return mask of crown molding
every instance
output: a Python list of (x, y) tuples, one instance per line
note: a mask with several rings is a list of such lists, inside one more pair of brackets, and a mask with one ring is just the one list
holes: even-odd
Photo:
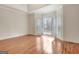
[(1, 9), (5, 9), (5, 10), (17, 13), (21, 14), (25, 14), (29, 13), (15, 8), (14, 8), (1, 4), (0, 7)]
[(57, 10), (59, 8), (63, 7), (63, 5), (61, 4), (50, 4), (52, 5), (48, 5), (34, 10), (28, 12), (31, 14), (32, 13), (47, 13)]

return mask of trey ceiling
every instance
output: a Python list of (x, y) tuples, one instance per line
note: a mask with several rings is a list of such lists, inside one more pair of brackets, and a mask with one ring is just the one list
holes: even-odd
[[(57, 4), (50, 4), (52, 5), (48, 4), (5, 4), (3, 5), (7, 6), (11, 8), (14, 8), (25, 12), (32, 13), (47, 13), (53, 11), (57, 10), (56, 9), (61, 7), (63, 5)], [(43, 7), (43, 8), (42, 9), (42, 7)]]
[(27, 6), (26, 4), (4, 4), (4, 5), (9, 7), (12, 8), (20, 10), (26, 12), (28, 11)]
[(7, 6), (11, 8), (13, 8), (26, 12), (31, 11), (37, 9), (38, 9), (47, 5), (49, 4), (5, 4), (3, 5)]

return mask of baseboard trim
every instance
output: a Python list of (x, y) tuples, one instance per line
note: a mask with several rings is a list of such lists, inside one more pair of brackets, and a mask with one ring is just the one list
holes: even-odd
[(9, 36), (1, 38), (0, 39), (0, 40), (4, 40), (12, 38), (14, 38), (27, 35), (28, 34), (19, 34), (21, 35), (17, 35)]

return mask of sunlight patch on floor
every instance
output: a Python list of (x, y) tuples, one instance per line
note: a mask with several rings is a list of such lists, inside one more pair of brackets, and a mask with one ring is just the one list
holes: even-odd
[(48, 54), (53, 53), (53, 49), (52, 46), (53, 48), (52, 43), (54, 39), (55, 38), (48, 36), (43, 36), (45, 35), (41, 36), (41, 38), (39, 37), (37, 37), (37, 48), (38, 50), (42, 50), (46, 53), (50, 53)]

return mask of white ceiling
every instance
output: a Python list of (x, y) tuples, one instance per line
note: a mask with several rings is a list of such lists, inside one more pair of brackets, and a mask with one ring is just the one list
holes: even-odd
[(26, 12), (28, 11), (28, 7), (27, 4), (4, 4), (7, 6), (11, 8), (13, 8)]
[(60, 5), (56, 4), (50, 4), (52, 5), (46, 4), (5, 4), (6, 6), (20, 10), (25, 12), (34, 13), (45, 13), (53, 11), (58, 8), (59, 8)]
[(62, 5), (60, 4), (50, 4), (52, 5), (48, 5), (38, 9), (30, 11), (29, 13), (48, 13), (54, 11), (58, 10), (57, 9), (62, 7)]
[(48, 5), (49, 4), (28, 4), (28, 10), (31, 11), (44, 7)]
[(29, 12), (43, 7), (47, 5), (48, 4), (5, 4), (3, 5), (7, 6), (11, 8), (13, 8), (26, 12), (30, 11)]

